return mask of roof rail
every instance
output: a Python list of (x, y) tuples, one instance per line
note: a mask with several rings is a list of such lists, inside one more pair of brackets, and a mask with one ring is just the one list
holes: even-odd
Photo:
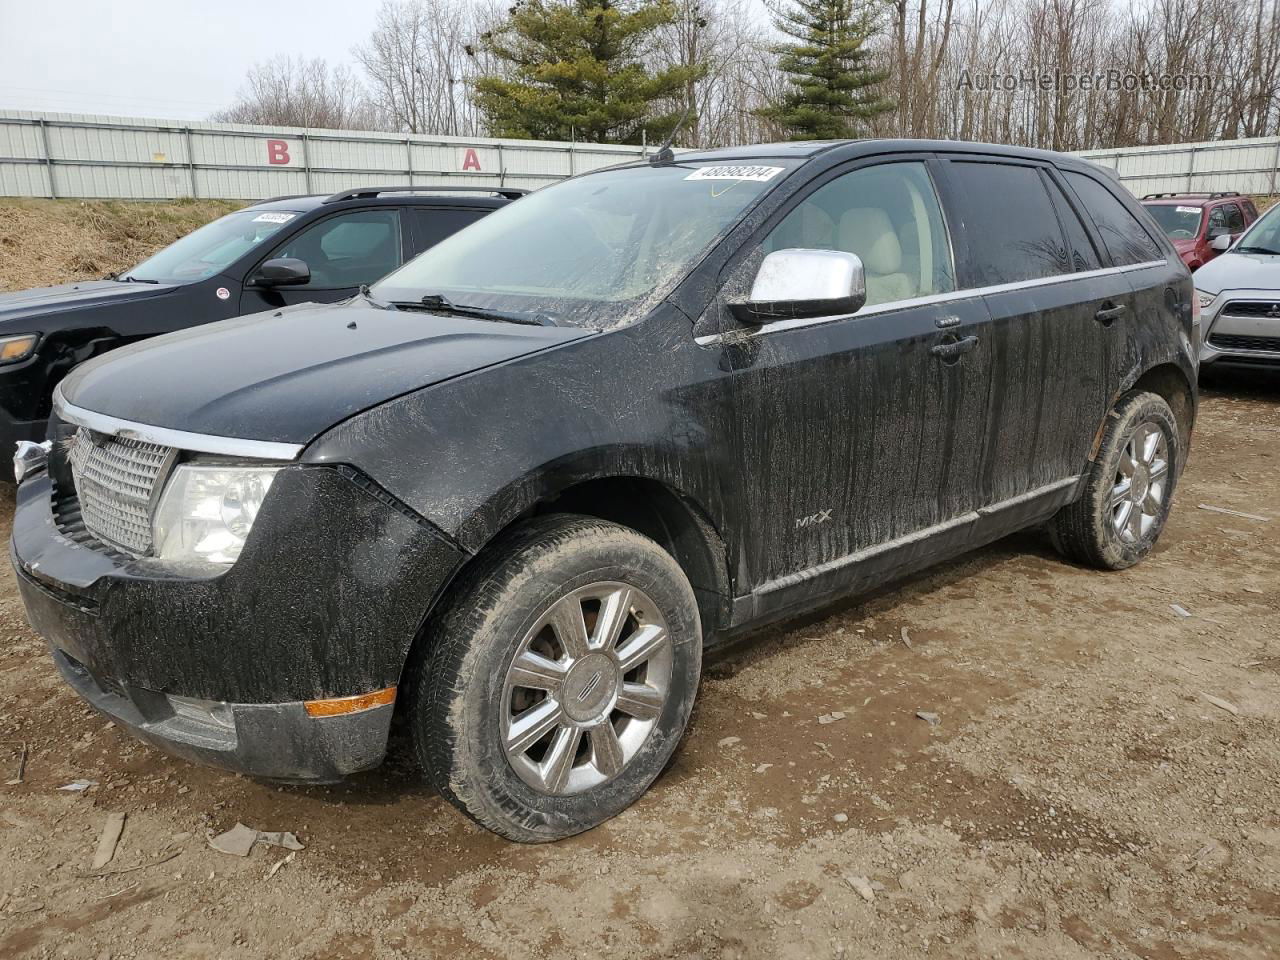
[(249, 205), (253, 206), (270, 203), (298, 199), (303, 199), (314, 195), (308, 194), (301, 194), (299, 195), (283, 195), (256, 201)]
[(1237, 197), (1242, 195), (1236, 191), (1200, 192), (1194, 192), (1176, 191), (1174, 192), (1154, 193), (1143, 196), (1142, 200), (1148, 200), (1170, 198), (1188, 198), (1212, 200), (1227, 197)]
[(371, 188), (359, 188), (336, 193), (326, 198), (323, 202), (327, 204), (345, 200), (371, 198), (385, 194), (398, 193), (469, 193), (492, 194), (508, 199), (514, 200), (529, 193), (528, 189), (503, 187), (495, 188), (480, 186), (445, 186), (408, 185), (404, 186), (390, 186)]

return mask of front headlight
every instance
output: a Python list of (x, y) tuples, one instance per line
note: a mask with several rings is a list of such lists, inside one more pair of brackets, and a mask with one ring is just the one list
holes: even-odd
[(25, 359), (32, 353), (38, 340), (38, 335), (32, 334), (25, 334), (0, 338), (0, 363), (11, 363)]
[(164, 490), (153, 518), (153, 536), (158, 558), (174, 560), (200, 560), (221, 564), (231, 564), (237, 559), (279, 467), (208, 466), (184, 463), (175, 468)]
[(1207, 307), (1216, 299), (1217, 294), (1205, 292), (1206, 291), (1196, 290), (1196, 294), (1199, 304), (1202, 309)]

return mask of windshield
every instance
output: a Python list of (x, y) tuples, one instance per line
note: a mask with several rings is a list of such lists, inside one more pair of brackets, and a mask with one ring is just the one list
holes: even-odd
[(373, 295), (392, 302), (417, 303), (426, 295), (441, 295), (458, 304), (544, 314), (558, 323), (606, 326), (628, 321), (685, 275), (705, 251), (797, 162), (771, 159), (766, 162), (629, 167), (590, 174), (547, 187), (500, 209), (435, 246), (376, 284)]
[(203, 226), (167, 247), (121, 276), (121, 280), (131, 278), (162, 283), (187, 283), (200, 280), (220, 272), (247, 252), (261, 244), (297, 216), (297, 212), (279, 211), (266, 211), (250, 209), (230, 214)]
[(1147, 211), (1170, 239), (1191, 239), (1198, 236), (1202, 212), (1202, 208), (1193, 206), (1166, 204), (1147, 204)]
[(1280, 253), (1280, 202), (1263, 214), (1238, 241), (1235, 248), (1239, 252), (1267, 252), (1275, 254)]

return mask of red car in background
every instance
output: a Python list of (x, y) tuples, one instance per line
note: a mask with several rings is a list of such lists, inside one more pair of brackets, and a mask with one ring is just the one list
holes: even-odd
[(1193, 271), (1226, 250), (1243, 231), (1257, 219), (1258, 213), (1252, 200), (1235, 192), (1209, 193), (1161, 193), (1144, 196), (1141, 202), (1173, 243), (1184, 263)]

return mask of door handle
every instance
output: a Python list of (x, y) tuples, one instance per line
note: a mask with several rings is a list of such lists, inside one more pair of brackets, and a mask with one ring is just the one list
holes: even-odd
[(1094, 318), (1104, 326), (1110, 326), (1115, 320), (1120, 318), (1124, 314), (1126, 309), (1123, 304), (1114, 304), (1108, 301), (1095, 313)]
[(948, 339), (935, 345), (931, 349), (931, 353), (944, 363), (949, 364), (957, 363), (962, 355), (971, 351), (977, 347), (979, 341), (977, 337), (972, 335), (959, 339)]

